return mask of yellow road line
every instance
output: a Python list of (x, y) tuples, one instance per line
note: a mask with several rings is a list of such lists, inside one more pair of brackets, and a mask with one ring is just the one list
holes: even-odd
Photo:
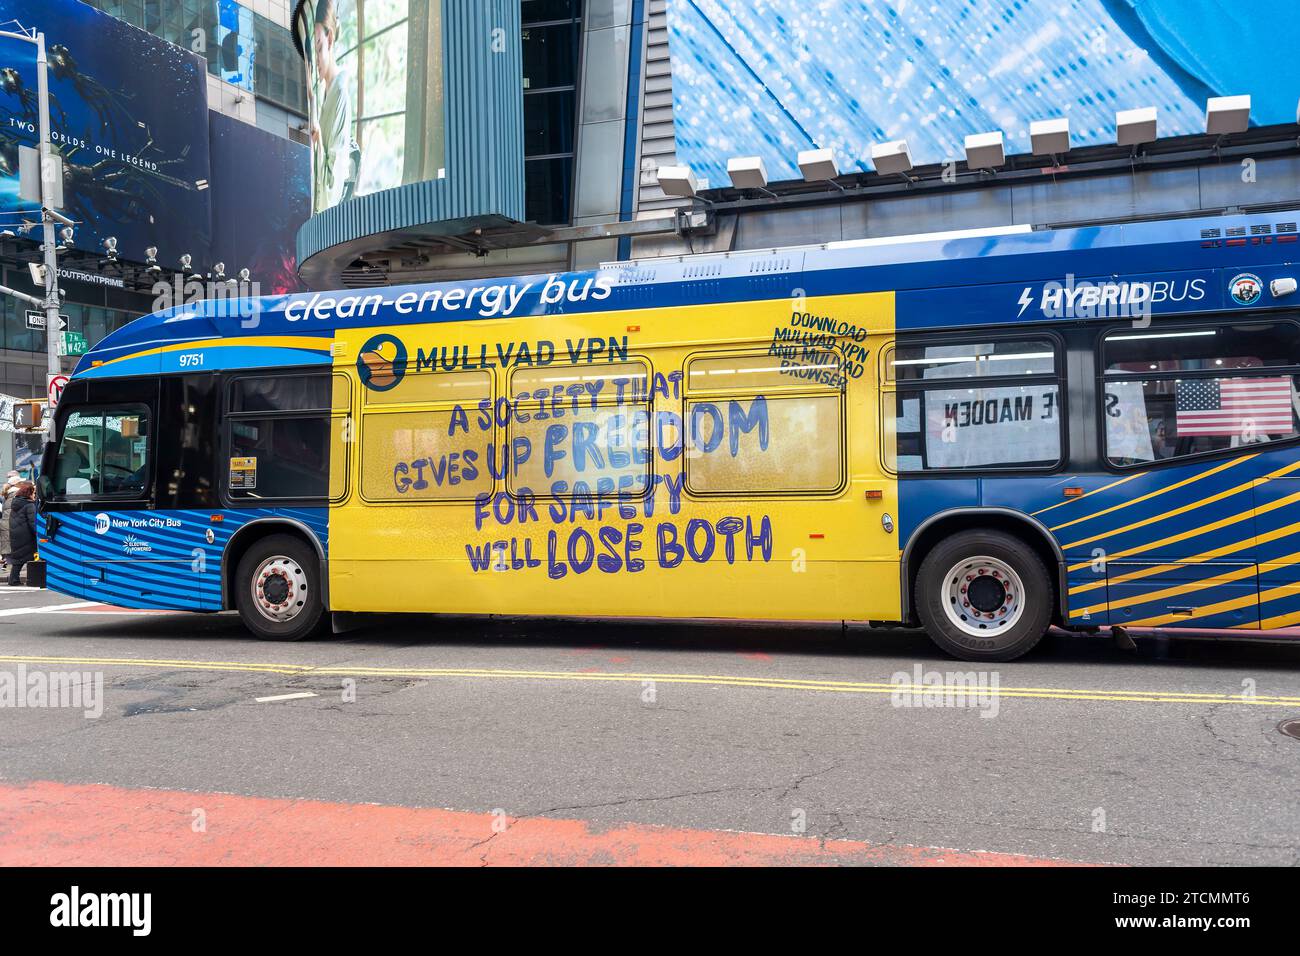
[[(614, 673), (478, 668), (430, 668), (351, 666), (319, 666), (282, 663), (259, 664), (255, 663), (166, 659), (90, 658), (2, 655), (0, 662), (76, 666), (116, 666), (181, 669), (224, 672), (259, 673), (295, 676), (432, 678), (441, 677), (561, 680), (585, 682), (634, 682), (651, 681), (670, 684), (689, 684), (829, 692), (880, 694), (902, 693), (941, 696), (963, 692), (986, 697), (1160, 703), (1279, 705), (1300, 706), (1300, 696), (1259, 695), (1252, 697), (1233, 694), (1172, 691), (1112, 690), (1025, 687), (989, 687), (878, 682), (864, 682), (728, 675), (665, 673)], [(953, 669), (973, 666), (953, 662)]]

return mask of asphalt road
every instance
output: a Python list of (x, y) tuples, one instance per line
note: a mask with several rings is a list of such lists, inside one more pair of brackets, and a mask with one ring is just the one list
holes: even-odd
[[(1105, 639), (1052, 634), (1031, 657), (985, 673), (998, 681), (996, 696), (952, 699), (967, 706), (927, 706), (924, 694), (900, 696), (890, 677), (903, 671), (905, 684), (971, 668), (942, 657), (920, 633), (804, 625), (735, 625), (392, 617), (318, 643), (270, 644), (249, 639), (233, 616), (122, 612), (37, 591), (0, 589), (0, 669), (102, 672), (105, 708), (97, 720), (71, 708), (0, 707), (0, 784), (25, 786), (38, 781), (426, 808), (587, 822), (592, 827), (639, 824), (708, 831), (723, 830), (905, 847), (938, 847), (1104, 864), (1300, 864), (1300, 741), (1279, 733), (1279, 722), (1300, 716), (1300, 639), (1292, 646), (1141, 638), (1136, 652), (1124, 652)], [(6, 831), (0, 795), (0, 863), (19, 856), (14, 827)]]

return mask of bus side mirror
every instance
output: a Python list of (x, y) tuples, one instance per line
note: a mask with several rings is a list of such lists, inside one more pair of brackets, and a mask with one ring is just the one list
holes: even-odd
[(48, 500), (53, 494), (53, 483), (47, 474), (43, 474), (37, 479), (36, 486), (38, 495), (41, 500)]

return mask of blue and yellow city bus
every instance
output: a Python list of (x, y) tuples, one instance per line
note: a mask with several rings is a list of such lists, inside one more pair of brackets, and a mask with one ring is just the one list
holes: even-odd
[(969, 660), (1004, 661), (1027, 652), (1052, 624), (1082, 631), (1106, 626), (1273, 629), (1300, 623), (1300, 473), (1297, 212), (1059, 229), (1013, 228), (614, 264), (597, 271), (178, 305), (115, 331), (83, 358), (61, 398), (40, 491), (49, 586), (68, 595), (130, 607), (238, 612), (259, 638), (299, 639), (319, 631), (335, 611), (896, 622), (920, 623), (944, 650)]

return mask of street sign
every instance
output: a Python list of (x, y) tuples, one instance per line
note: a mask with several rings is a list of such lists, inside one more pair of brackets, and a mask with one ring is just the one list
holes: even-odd
[[(26, 326), (28, 330), (44, 331), (46, 327), (46, 316), (45, 312), (38, 310), (26, 310)], [(59, 314), (60, 324), (59, 331), (66, 331), (68, 323), (68, 316), (65, 314)]]
[(61, 396), (63, 390), (69, 380), (69, 375), (58, 373), (47, 374), (47, 392), (48, 406), (51, 412), (56, 408)]
[(63, 331), (57, 344), (57, 354), (61, 356), (77, 356), (84, 355), (88, 350), (88, 343), (84, 334), (73, 331)]

